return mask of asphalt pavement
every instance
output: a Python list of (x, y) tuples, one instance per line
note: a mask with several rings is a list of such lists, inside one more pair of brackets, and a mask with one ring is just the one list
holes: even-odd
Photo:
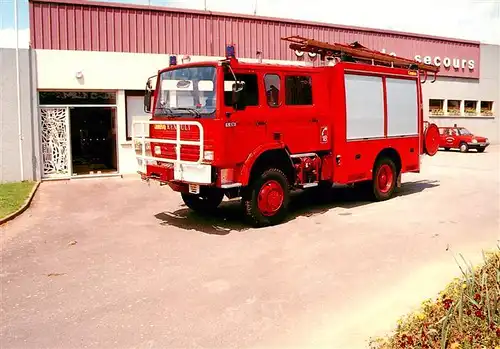
[(394, 199), (377, 203), (366, 202), (352, 188), (333, 189), (331, 203), (319, 204), (306, 192), (294, 196), (289, 220), (278, 226), (259, 229), (250, 228), (242, 222), (242, 213), (237, 202), (224, 202), (215, 216), (205, 217), (191, 212), (183, 205), (179, 195), (168, 188), (142, 182), (135, 177), (73, 180), (64, 182), (43, 182), (30, 208), (20, 217), (0, 228), (1, 254), (1, 348), (364, 348), (370, 336), (384, 333), (394, 326), (398, 317), (438, 291), (460, 272), (453, 257), (461, 253), (472, 262), (479, 262), (482, 248), (494, 248), (500, 233), (500, 147), (492, 146), (484, 153), (439, 152), (434, 158), (424, 157), (422, 174), (404, 174), (402, 187)]

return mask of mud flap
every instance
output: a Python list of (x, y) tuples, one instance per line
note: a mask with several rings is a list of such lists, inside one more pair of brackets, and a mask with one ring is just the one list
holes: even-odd
[(396, 187), (397, 188), (401, 188), (401, 179), (402, 175), (401, 172), (400, 172), (397, 178)]

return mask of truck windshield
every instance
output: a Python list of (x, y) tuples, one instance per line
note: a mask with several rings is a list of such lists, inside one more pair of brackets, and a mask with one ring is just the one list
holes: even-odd
[(216, 68), (212, 66), (195, 67), (181, 68), (167, 71), (160, 74), (159, 80), (159, 88), (154, 115), (156, 116), (195, 117), (204, 118), (212, 118), (215, 116), (216, 100)]

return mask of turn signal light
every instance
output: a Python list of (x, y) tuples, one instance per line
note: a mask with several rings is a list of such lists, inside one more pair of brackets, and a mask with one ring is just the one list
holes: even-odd
[(232, 169), (221, 169), (221, 184), (229, 184), (234, 182), (234, 170)]
[(204, 151), (204, 160), (209, 161), (213, 161), (214, 159), (214, 151)]

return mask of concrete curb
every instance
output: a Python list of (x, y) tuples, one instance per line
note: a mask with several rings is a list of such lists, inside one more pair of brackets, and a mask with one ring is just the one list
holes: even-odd
[(25, 201), (23, 205), (16, 211), (5, 217), (0, 219), (0, 226), (15, 218), (27, 210), (27, 209), (30, 205), (39, 186), (41, 182), (37, 181), (31, 191), (28, 197)]

